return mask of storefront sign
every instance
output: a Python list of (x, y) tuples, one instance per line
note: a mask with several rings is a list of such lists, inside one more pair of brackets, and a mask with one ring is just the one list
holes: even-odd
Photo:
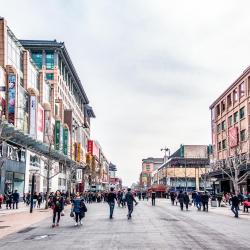
[(37, 121), (36, 117), (37, 103), (36, 96), (30, 96), (30, 135), (34, 138), (36, 139), (36, 121)]
[(16, 90), (16, 75), (12, 74), (9, 74), (8, 77), (8, 122), (12, 124), (14, 124), (15, 118), (15, 108)]
[(87, 152), (91, 155), (93, 155), (93, 140), (88, 140), (87, 147)]
[(55, 149), (58, 150), (60, 149), (60, 128), (61, 130), (60, 121), (58, 120), (56, 121), (55, 122)]
[(64, 128), (63, 133), (63, 151), (64, 155), (68, 155), (68, 134), (69, 132), (67, 128)]

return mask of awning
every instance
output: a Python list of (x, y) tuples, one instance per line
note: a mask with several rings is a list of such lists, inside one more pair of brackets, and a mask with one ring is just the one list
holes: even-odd
[(2, 128), (1, 139), (6, 141), (7, 142), (13, 143), (30, 151), (46, 157), (50, 157), (54, 160), (70, 165), (79, 167), (84, 168), (81, 164), (71, 159), (70, 158), (59, 151), (55, 150), (52, 148), (50, 149), (49, 145), (33, 138), (28, 134), (26, 134), (22, 131), (13, 126), (13, 125), (6, 122), (2, 122), (1, 124)]

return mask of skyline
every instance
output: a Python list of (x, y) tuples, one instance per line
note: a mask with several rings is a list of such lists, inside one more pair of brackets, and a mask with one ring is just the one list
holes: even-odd
[[(97, 118), (92, 121), (91, 137), (98, 140), (109, 160), (118, 166), (118, 174), (123, 179), (125, 186), (137, 181), (141, 167), (141, 159), (149, 157), (164, 157), (160, 149), (166, 146), (173, 152), (182, 144), (211, 144), (209, 107), (212, 103), (249, 65), (248, 55), (250, 35), (245, 32), (249, 18), (247, 14), (247, 9), (237, 5), (232, 1), (211, 2), (202, 4), (197, 1), (190, 1), (181, 5), (184, 8), (179, 8), (178, 2), (173, 4), (169, 1), (104, 1), (85, 1), (80, 2), (56, 0), (50, 3), (48, 0), (39, 5), (33, 1), (27, 1), (27, 6), (17, 1), (2, 2), (0, 15), (7, 19), (9, 27), (19, 39), (35, 39), (64, 41), (92, 105)], [(247, 1), (243, 1), (246, 7), (250, 5)], [(232, 21), (232, 15), (239, 17)], [(38, 15), (43, 10), (44, 15)], [(13, 9), (13, 2), (17, 6)]]

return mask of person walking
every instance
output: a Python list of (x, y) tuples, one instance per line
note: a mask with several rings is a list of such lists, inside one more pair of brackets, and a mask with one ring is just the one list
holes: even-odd
[(37, 199), (38, 204), (37, 207), (40, 208), (43, 198), (41, 193), (39, 193)]
[(175, 197), (175, 192), (171, 192), (170, 195), (170, 197), (172, 205), (174, 205), (175, 198), (176, 196)]
[[(51, 206), (53, 210), (53, 221), (52, 228), (54, 228), (56, 226), (59, 226), (61, 212), (62, 212), (64, 208), (64, 203), (62, 195), (61, 197), (61, 193), (58, 189), (52, 199), (52, 203)], [(56, 225), (55, 224), (56, 218), (57, 216), (57, 221)]]
[(134, 203), (134, 201), (136, 206), (138, 204), (133, 195), (131, 192), (131, 189), (129, 188), (127, 189), (128, 193), (127, 191), (125, 198), (126, 196), (126, 201), (128, 209), (128, 214), (127, 216), (128, 220), (132, 218), (133, 209)]
[(203, 207), (203, 211), (207, 211), (208, 213), (208, 205), (209, 197), (207, 193), (207, 191), (205, 191), (205, 193), (201, 196), (201, 200)]
[(153, 191), (152, 190), (151, 196), (152, 202), (152, 206), (155, 206), (156, 193)]
[(108, 194), (107, 201), (109, 205), (110, 209), (110, 211), (109, 218), (112, 219), (113, 217), (113, 213), (115, 205), (115, 199), (117, 202), (117, 198), (115, 193), (114, 192), (114, 188), (112, 187), (111, 186), (110, 191)]
[(15, 192), (13, 194), (13, 204), (12, 202), (13, 206), (13, 210), (14, 209), (16, 205), (16, 209), (18, 209), (18, 205), (20, 196), (17, 190), (15, 190)]
[(238, 196), (235, 194), (234, 194), (231, 200), (231, 210), (234, 214), (237, 219), (239, 217), (238, 213), (240, 201), (239, 196)]
[(33, 195), (33, 208), (37, 208), (36, 207), (38, 199), (38, 196), (36, 191)]
[(188, 210), (188, 206), (189, 206), (190, 199), (186, 191), (183, 196), (183, 201), (186, 207), (186, 212)]
[(3, 199), (4, 201), (4, 196), (0, 193), (0, 209), (2, 209)]
[(197, 192), (195, 200), (196, 206), (199, 212), (201, 209), (201, 196), (199, 192)]
[(218, 207), (221, 207), (222, 195), (221, 194), (217, 194)]
[(180, 204), (180, 207), (183, 212), (184, 199), (184, 195), (182, 190), (181, 190), (178, 195), (177, 198)]
[(84, 199), (81, 197), (79, 192), (77, 192), (75, 197), (72, 202), (72, 211), (75, 215), (75, 226), (82, 225), (82, 221), (81, 221), (84, 216), (85, 218), (85, 212), (87, 212), (87, 210), (86, 206), (84, 202)]

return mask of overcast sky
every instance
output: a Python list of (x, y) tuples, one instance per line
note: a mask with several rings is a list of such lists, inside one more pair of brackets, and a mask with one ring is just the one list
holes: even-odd
[(92, 121), (92, 138), (99, 141), (106, 155), (118, 168), (125, 185), (138, 181), (142, 158), (151, 156), (162, 157), (161, 147), (168, 146), (173, 153), (181, 144), (207, 144), (211, 143), (209, 105), (237, 78), (250, 63), (250, 2), (225, 0), (208, 1), (192, 0), (186, 1), (146, 0), (48, 0), (40, 1), (0, 0), (0, 15), (6, 18), (9, 26), (19, 39), (56, 39), (64, 42), (81, 79), (97, 118)]

